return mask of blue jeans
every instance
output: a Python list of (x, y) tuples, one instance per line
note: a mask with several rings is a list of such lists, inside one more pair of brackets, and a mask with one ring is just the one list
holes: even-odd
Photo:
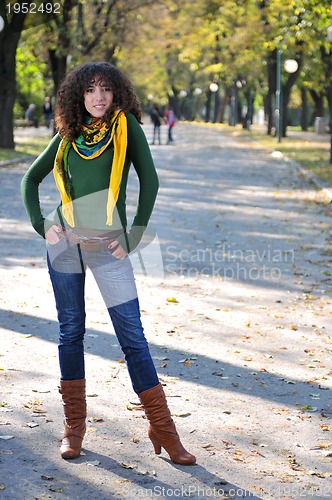
[(100, 291), (110, 316), (115, 332), (124, 355), (134, 391), (138, 394), (157, 385), (159, 381), (144, 333), (141, 320), (134, 275), (129, 256), (122, 260), (116, 258), (108, 251), (90, 252), (82, 251), (78, 245), (72, 245), (66, 239), (62, 239), (55, 245), (47, 244), (47, 262), (56, 304), (59, 326), (59, 361), (62, 380), (77, 380), (85, 378), (84, 353), (85, 319), (85, 288), (86, 268), (90, 268)]

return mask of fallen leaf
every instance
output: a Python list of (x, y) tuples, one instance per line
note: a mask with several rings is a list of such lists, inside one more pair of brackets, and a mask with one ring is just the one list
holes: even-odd
[(136, 473), (140, 475), (151, 475), (149, 474), (156, 476), (156, 472), (154, 471), (153, 470), (150, 474), (150, 471), (142, 469), (135, 468), (134, 471)]
[(29, 422), (25, 425), (30, 428), (34, 428), (40, 425), (34, 422)]
[(165, 300), (167, 300), (167, 302), (174, 303), (178, 303), (178, 300), (174, 297), (169, 297)]
[(253, 454), (256, 454), (264, 458), (265, 458), (265, 457), (261, 451), (259, 450), (251, 450), (252, 455)]
[(141, 405), (135, 404), (134, 402), (133, 406), (132, 406), (128, 404), (126, 404), (126, 408), (130, 411), (137, 410), (143, 410), (143, 406)]
[(187, 417), (191, 415), (191, 413), (182, 413), (178, 414), (172, 413), (172, 416), (179, 417)]
[(59, 487), (51, 486), (49, 488), (50, 491), (58, 493), (63, 493), (63, 487)]
[(89, 466), (96, 466), (100, 465), (101, 462), (97, 460), (93, 460), (95, 461), (88, 461), (85, 463)]
[(301, 407), (302, 412), (303, 411), (312, 412), (316, 412), (318, 410), (317, 407), (313, 407), (310, 405), (305, 405)]
[(127, 464), (123, 463), (119, 464), (122, 465), (120, 466), (126, 469), (134, 469), (134, 466)]
[(332, 442), (322, 442), (318, 444), (318, 448), (321, 449), (332, 449)]
[(326, 424), (320, 424), (320, 429), (321, 427), (322, 431), (332, 431), (332, 427), (330, 427)]

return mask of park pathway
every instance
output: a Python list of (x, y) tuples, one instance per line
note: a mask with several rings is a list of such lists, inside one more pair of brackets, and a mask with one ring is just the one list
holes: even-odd
[[(27, 162), (0, 168), (1, 198), (0, 216), (0, 500), (23, 499), (96, 500), (148, 498), (192, 498), (319, 499), (332, 497), (331, 455), (332, 451), (331, 356), (332, 350), (331, 209), (322, 196), (293, 166), (261, 149), (254, 141), (210, 126), (178, 123), (174, 132), (175, 144), (166, 146), (166, 127), (162, 128), (164, 144), (151, 146), (160, 179), (160, 190), (145, 244), (132, 258), (136, 272), (144, 327), (182, 441), (197, 457), (197, 466), (185, 467), (172, 464), (164, 452), (157, 458), (146, 435), (147, 425), (130, 384), (120, 350), (92, 278), (88, 275), (86, 357), (89, 422), (82, 457), (69, 463), (59, 458), (58, 447), (62, 429), (62, 409), (58, 392), (57, 326), (51, 289), (45, 266), (44, 241), (30, 228), (20, 199), (19, 183), (28, 166)], [(58, 196), (51, 175), (41, 186), (42, 203), (44, 212), (54, 210)], [(128, 200), (133, 201), (137, 193), (135, 177), (131, 176)], [(153, 127), (147, 122), (144, 128), (150, 141)]]

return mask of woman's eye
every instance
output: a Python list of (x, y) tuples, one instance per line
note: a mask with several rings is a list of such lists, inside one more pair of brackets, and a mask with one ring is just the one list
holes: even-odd
[(106, 92), (110, 92), (111, 90), (111, 88), (109, 87), (105, 87), (102, 89)]

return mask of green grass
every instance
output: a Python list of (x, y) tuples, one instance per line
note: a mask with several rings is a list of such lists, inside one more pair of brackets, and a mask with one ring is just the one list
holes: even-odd
[(14, 159), (26, 156), (36, 156), (40, 154), (45, 148), (50, 141), (50, 137), (27, 137), (21, 136), (19, 137), (15, 137), (15, 150), (1, 149), (0, 147), (0, 161), (5, 161)]
[(286, 137), (281, 139), (278, 143), (276, 137), (268, 136), (265, 127), (252, 126), (250, 131), (245, 130), (240, 126), (233, 127), (223, 126), (223, 130), (227, 133), (251, 137), (269, 151), (279, 151), (286, 156), (298, 163), (305, 169), (309, 171), (319, 178), (328, 186), (332, 186), (332, 166), (329, 162), (330, 154), (330, 137), (328, 134), (322, 135), (317, 135), (312, 131), (306, 132), (302, 132), (299, 127), (289, 127)]
[(268, 136), (262, 132), (253, 131), (248, 134), (268, 149), (281, 152), (291, 159), (301, 164), (303, 168), (311, 172), (321, 179), (330, 186), (332, 186), (332, 166), (329, 162), (330, 150), (330, 139), (328, 135), (320, 136), (316, 136), (312, 133), (300, 133), (295, 129), (290, 129), (287, 137), (282, 139), (280, 143), (277, 142), (276, 138)]

